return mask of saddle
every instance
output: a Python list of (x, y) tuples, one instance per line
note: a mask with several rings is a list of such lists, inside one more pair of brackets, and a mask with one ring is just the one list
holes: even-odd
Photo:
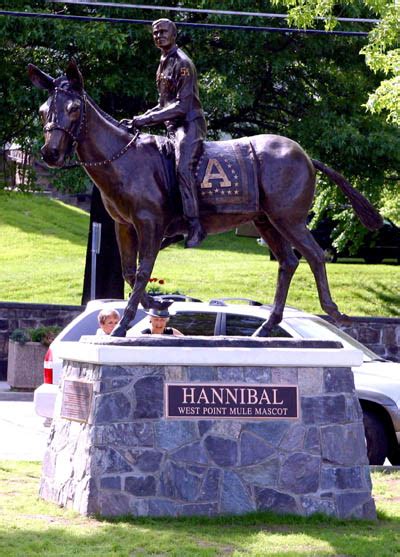
[[(234, 140), (204, 142), (203, 150), (194, 172), (198, 193), (199, 206), (200, 214), (253, 213), (259, 210), (259, 197), (255, 156), (249, 138), (243, 138)], [(167, 140), (159, 144), (162, 153), (170, 190), (174, 198), (179, 191), (175, 172), (175, 165), (173, 147)]]

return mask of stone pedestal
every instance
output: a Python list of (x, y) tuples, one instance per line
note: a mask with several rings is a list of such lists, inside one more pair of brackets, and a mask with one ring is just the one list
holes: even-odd
[[(64, 375), (43, 467), (40, 491), (41, 497), (85, 514), (155, 516), (242, 514), (255, 511), (269, 511), (309, 515), (317, 512), (340, 518), (375, 518), (361, 410), (355, 393), (351, 365), (360, 365), (361, 357), (358, 351), (346, 350), (331, 342), (260, 339), (192, 339), (188, 337), (124, 339), (93, 339), (88, 342), (72, 343), (64, 347)], [(184, 386), (184, 405), (199, 408), (191, 415), (168, 417), (167, 395), (172, 396), (171, 385)], [(285, 387), (296, 388), (297, 395), (290, 404), (296, 405), (297, 417), (286, 418), (283, 410), (273, 416), (254, 416), (255, 408), (283, 408)], [(248, 403), (246, 412), (231, 410), (244, 401)], [(216, 416), (216, 408), (226, 405), (225, 415)], [(222, 388), (232, 393), (221, 404)]]

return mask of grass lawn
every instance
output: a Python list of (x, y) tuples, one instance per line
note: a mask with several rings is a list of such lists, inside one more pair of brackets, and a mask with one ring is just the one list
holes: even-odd
[(0, 191), (0, 300), (5, 301), (79, 304), (82, 290), (87, 238), (89, 223), (89, 216), (80, 210), (39, 195), (19, 194), (8, 194)]
[(109, 520), (84, 517), (39, 499), (37, 495), (40, 472), (40, 463), (2, 461), (0, 467), (0, 555), (10, 557), (62, 557), (66, 556), (127, 557), (196, 557), (259, 557), (263, 556), (286, 557), (296, 556), (337, 557), (392, 557), (400, 554), (400, 471), (390, 474), (372, 473), (373, 491), (379, 515), (378, 522), (343, 521), (317, 516), (307, 518), (259, 513), (245, 517), (161, 519), (125, 518)]
[[(9, 301), (80, 304), (89, 218), (84, 212), (59, 202), (36, 195), (20, 194), (7, 194), (3, 192), (0, 197), (0, 300)], [(270, 261), (265, 248), (258, 245), (254, 238), (236, 237), (234, 232), (208, 237), (199, 249), (185, 250), (181, 245), (173, 246), (160, 253), (152, 276), (165, 280), (164, 292), (178, 291), (205, 300), (215, 297), (247, 297), (266, 303), (273, 301), (278, 266), (275, 261)], [(400, 316), (400, 266), (392, 264), (368, 265), (362, 263), (343, 259), (341, 263), (327, 265), (332, 295), (342, 311), (351, 315)], [(318, 300), (315, 283), (307, 263), (301, 261), (293, 280), (288, 299), (289, 304), (314, 313), (322, 313)]]

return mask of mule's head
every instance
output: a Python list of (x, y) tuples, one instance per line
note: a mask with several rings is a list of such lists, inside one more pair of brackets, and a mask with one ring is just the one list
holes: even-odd
[(85, 121), (85, 102), (82, 76), (75, 62), (71, 61), (67, 68), (65, 76), (54, 79), (30, 63), (28, 69), (29, 78), (36, 87), (48, 90), (50, 95), (46, 102), (40, 107), (39, 113), (42, 121), (45, 138), (45, 142), (41, 150), (44, 161), (51, 167), (62, 167), (67, 159), (71, 154), (84, 133)]

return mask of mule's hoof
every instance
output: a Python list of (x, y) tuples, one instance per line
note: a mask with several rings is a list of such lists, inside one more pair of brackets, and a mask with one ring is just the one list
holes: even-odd
[(115, 337), (125, 337), (126, 335), (126, 328), (118, 324), (112, 331), (110, 336)]
[(345, 314), (339, 314), (339, 316), (335, 320), (338, 325), (345, 326), (350, 326), (352, 322), (352, 321), (351, 317)]
[(252, 335), (252, 337), (268, 337), (270, 333), (270, 329), (268, 327), (264, 327), (262, 324)]

